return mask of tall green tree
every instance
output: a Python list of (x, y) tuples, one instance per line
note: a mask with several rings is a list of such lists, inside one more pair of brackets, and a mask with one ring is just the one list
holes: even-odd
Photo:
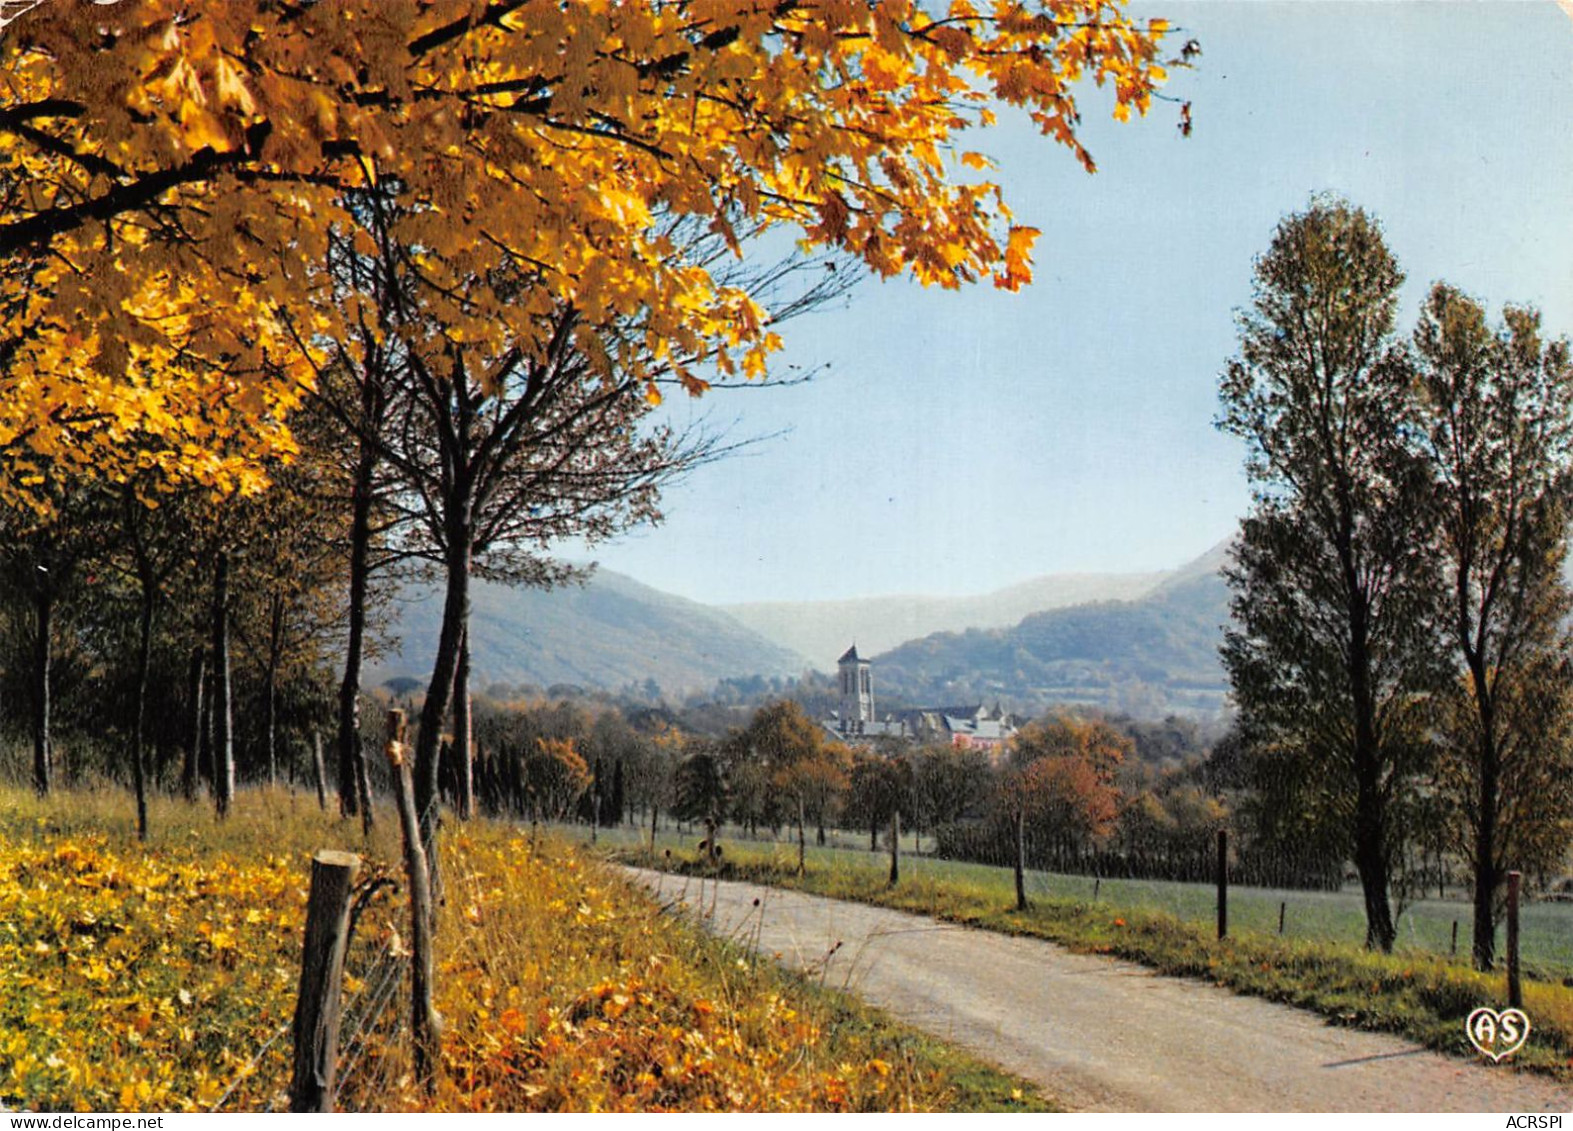
[(1405, 352), (1393, 333), (1401, 273), (1372, 217), (1343, 201), (1318, 198), (1305, 211), (1283, 219), (1255, 268), (1253, 302), (1239, 317), (1240, 351), (1222, 374), (1220, 427), (1245, 441), (1253, 500), (1225, 575), (1231, 587), (1233, 621), (1222, 651), (1246, 734), (1309, 763), (1332, 816), (1343, 826), (1364, 894), (1368, 947), (1390, 950), (1396, 936), (1389, 888), (1402, 827), (1398, 809), (1424, 758), (1410, 721), (1416, 702), (1437, 685), (1424, 474), (1403, 440), (1414, 414)]
[(1566, 342), (1544, 343), (1536, 311), (1509, 307), (1496, 331), (1479, 304), (1446, 284), (1435, 285), (1425, 304), (1414, 339), (1425, 416), (1415, 441), (1435, 484), (1445, 639), (1465, 670), (1448, 713), (1446, 756), (1440, 780), (1460, 815), (1461, 848), (1473, 875), (1473, 959), (1478, 970), (1492, 967), (1498, 902), (1508, 869), (1535, 866), (1566, 849), (1571, 809), (1568, 737), (1573, 728), (1573, 699), (1566, 682), (1569, 647), (1562, 625), (1573, 605), (1563, 571), (1567, 556), (1565, 536), (1573, 497), (1573, 371)]

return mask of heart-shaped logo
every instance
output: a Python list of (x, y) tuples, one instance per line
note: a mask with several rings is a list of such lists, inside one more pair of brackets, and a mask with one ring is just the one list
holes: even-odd
[(1530, 1020), (1522, 1010), (1511, 1008), (1499, 1013), (1488, 1007), (1481, 1007), (1474, 1010), (1466, 1019), (1466, 1032), (1472, 1044), (1484, 1055), (1497, 1062), (1514, 1053), (1526, 1043), (1530, 1029)]

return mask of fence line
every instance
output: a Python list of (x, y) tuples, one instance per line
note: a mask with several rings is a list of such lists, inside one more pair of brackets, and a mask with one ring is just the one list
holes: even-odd
[(285, 1022), (258, 1050), (251, 1060), (233, 1077), (229, 1085), (209, 1109), (210, 1113), (217, 1112), (244, 1079), (250, 1076), (267, 1052), (293, 1025), (293, 1020)]

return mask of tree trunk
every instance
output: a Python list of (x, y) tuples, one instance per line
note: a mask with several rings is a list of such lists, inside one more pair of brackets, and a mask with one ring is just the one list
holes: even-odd
[(453, 712), (453, 750), (458, 814), (462, 820), (470, 820), (474, 811), (474, 798), (472, 713), (469, 683), (470, 675), (470, 641), (467, 622), (462, 634), (455, 680)]
[(1473, 700), (1480, 726), (1480, 735), (1476, 755), (1478, 763), (1476, 780), (1474, 836), (1470, 849), (1473, 878), (1473, 915), (1472, 960), (1476, 969), (1483, 972), (1493, 968), (1495, 954), (1494, 937), (1495, 919), (1494, 894), (1500, 880), (1497, 859), (1497, 825), (1499, 802), (1500, 761), (1495, 732), (1495, 713), (1488, 667), (1480, 651), (1472, 646), (1466, 629), (1462, 633), (1466, 663), (1471, 677)]
[(800, 797), (798, 803), (798, 836), (799, 850), (798, 873), (802, 876), (806, 871), (806, 838), (804, 804)]
[(204, 677), (205, 690), (201, 700), (200, 737), (198, 768), (200, 779), (206, 783), (210, 793), (215, 790), (214, 755), (214, 704), (217, 683), (215, 670), (208, 670)]
[(890, 833), (890, 866), (888, 880), (889, 886), (894, 887), (899, 883), (900, 823), (899, 808), (892, 810)]
[(440, 872), (437, 866), (436, 834), (439, 785), (441, 730), (447, 716), (457, 671), (461, 636), (468, 617), (470, 566), (467, 508), (464, 522), (450, 523), (446, 593), (443, 618), (433, 673), (421, 714), (415, 754), (415, 799), (434, 892), (440, 891)]
[(214, 795), (217, 816), (227, 816), (234, 795), (235, 774), (232, 729), (228, 615), (228, 553), (221, 551), (216, 558), (212, 629), (213, 633), (214, 685), (212, 698)]
[(146, 721), (146, 711), (154, 614), (154, 591), (152, 578), (145, 575), (140, 578), (141, 583), (138, 651), (133, 733), (131, 747), (131, 757), (139, 839), (145, 841), (148, 833), (148, 821), (144, 742)]
[(1366, 947), (1390, 954), (1396, 937), (1388, 889), (1390, 871), (1387, 842), (1387, 815), (1381, 787), (1382, 753), (1376, 731), (1371, 670), (1369, 612), (1364, 603), (1355, 570), (1347, 550), (1341, 547), (1347, 591), (1351, 594), (1349, 606), (1350, 625), (1349, 666), (1354, 723), (1354, 763), (1357, 787), (1354, 846), (1355, 864), (1361, 883), (1367, 917)]
[[(361, 438), (352, 493), (352, 522), (350, 534), (350, 585), (345, 666), (338, 699), (337, 755), (339, 804), (341, 816), (354, 816), (369, 799), (366, 784), (367, 773), (360, 735), (359, 698), (366, 625), (370, 567), (371, 517), (374, 475), (377, 462), (375, 446), (368, 438)], [(363, 412), (374, 401), (363, 386)], [(369, 807), (364, 818), (368, 833), (372, 823)]]
[(41, 566), (37, 572), (44, 576), (35, 578), (35, 640), (33, 674), (33, 780), (36, 793), (41, 797), (48, 794), (51, 786), (50, 673), (52, 654), (52, 628), (53, 596), (47, 575)]
[(268, 781), (270, 786), (277, 783), (277, 680), (282, 648), (284, 604), (282, 595), (275, 593), (270, 600), (269, 649), (264, 675), (263, 701), (264, 717), (264, 734)]
[(325, 811), (327, 807), (326, 788), (326, 776), (322, 745), (321, 732), (314, 727), (311, 736), (313, 760), (314, 782), (320, 809)]
[(1482, 742), (1482, 758), (1479, 777), (1478, 814), (1473, 852), (1474, 875), (1473, 894), (1473, 936), (1472, 955), (1475, 968), (1480, 971), (1492, 970), (1494, 962), (1494, 933), (1495, 919), (1494, 894), (1499, 879), (1496, 858), (1496, 833), (1498, 770), (1495, 747), (1487, 735)]
[(1388, 865), (1384, 843), (1385, 839), (1374, 773), (1362, 772), (1360, 776), (1356, 818), (1355, 863), (1362, 887), (1367, 918), (1366, 947), (1391, 953), (1396, 936), (1388, 892)]
[(199, 765), (203, 736), (203, 688), (205, 680), (206, 655), (204, 647), (195, 647), (192, 652), (188, 674), (188, 743), (182, 767), (181, 787), (182, 795), (187, 802), (194, 802), (196, 795)]
[(423, 848), (404, 736), (405, 724), (403, 711), (393, 709), (389, 714), (387, 755), (394, 778), (395, 795), (400, 817), (411, 910), (411, 1023), (416, 1077), (429, 1096), (435, 1089), (440, 1069), (440, 1020), (433, 1002), (434, 962), (432, 935), (435, 918), (435, 894), (426, 865), (428, 857)]
[(1025, 891), (1024, 881), (1025, 861), (1025, 806), (1018, 806), (1015, 813), (1016, 836), (1015, 841), (1014, 876), (1016, 896), (1016, 910), (1025, 911), (1029, 906)]

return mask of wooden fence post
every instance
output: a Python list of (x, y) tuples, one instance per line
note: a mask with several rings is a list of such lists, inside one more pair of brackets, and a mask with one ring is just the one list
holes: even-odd
[(1227, 902), (1228, 890), (1227, 847), (1227, 831), (1220, 829), (1217, 834), (1217, 937), (1221, 940), (1227, 936)]
[(1286, 911), (1286, 901), (1281, 901), (1280, 906), (1280, 912), (1278, 926), (1278, 933), (1281, 937), (1285, 933)]
[(1519, 910), (1521, 879), (1521, 872), (1514, 870), (1507, 872), (1507, 907), (1506, 912), (1507, 980), (1509, 1007), (1522, 1008), (1523, 1003), (1520, 970), (1519, 939)]
[(403, 710), (395, 708), (387, 711), (388, 739), (386, 754), (394, 775), (394, 785), (403, 836), (406, 871), (410, 890), (411, 918), (412, 1031), (416, 1077), (429, 1095), (436, 1090), (440, 1021), (433, 1005), (432, 904), (429, 876), (416, 808), (412, 774), (405, 742), (406, 718)]
[(301, 974), (293, 1025), (294, 1055), (289, 1107), (292, 1112), (332, 1112), (335, 1098), (335, 1080), (341, 1010), (342, 969), (348, 938), (351, 888), (362, 860), (354, 854), (322, 849), (313, 858)]

